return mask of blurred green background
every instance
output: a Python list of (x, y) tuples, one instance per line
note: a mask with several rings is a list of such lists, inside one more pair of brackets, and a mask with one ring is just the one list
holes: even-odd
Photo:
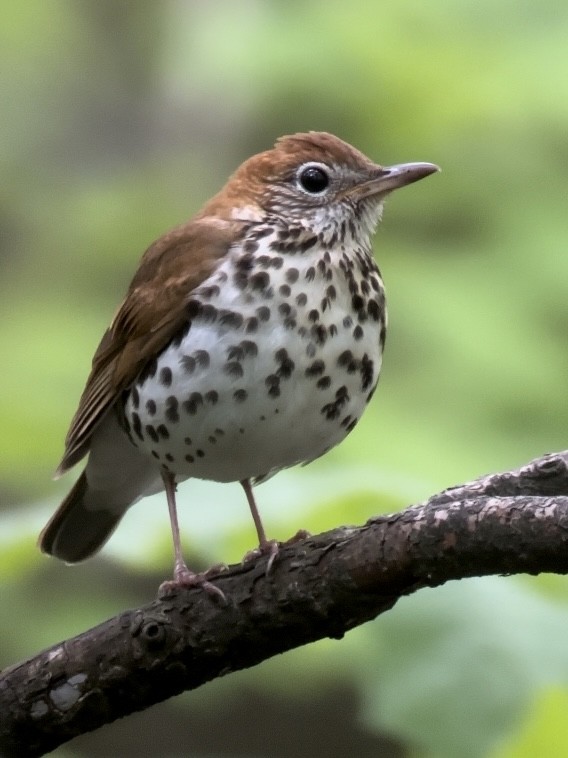
[[(315, 532), (404, 507), (454, 483), (517, 466), (542, 453), (566, 447), (568, 286), (568, 5), (558, 0), (401, 0), (397, 2), (314, 0), (123, 1), (5, 0), (0, 6), (1, 167), (0, 202), (0, 506), (0, 666), (12, 663), (121, 611), (148, 601), (172, 566), (166, 499), (150, 498), (131, 511), (101, 556), (73, 569), (41, 556), (35, 547), (37, 533), (73, 480), (50, 481), (96, 345), (119, 302), (143, 250), (156, 236), (194, 213), (245, 157), (270, 146), (280, 134), (311, 129), (331, 131), (383, 163), (422, 160), (440, 164), (444, 172), (391, 198), (375, 246), (389, 295), (390, 327), (381, 386), (363, 421), (343, 445), (307, 468), (286, 472), (259, 488), (257, 496), (270, 536), (285, 538), (301, 527)], [(568, 755), (568, 583), (561, 577), (472, 579), (403, 599), (390, 613), (337, 641), (324, 641), (217, 682), (68, 744), (54, 753), (58, 758), (92, 756), (378, 756), (392, 758), (545, 758)], [(189, 481), (179, 495), (187, 557), (194, 566), (238, 559), (254, 542), (254, 531), (240, 487)]]

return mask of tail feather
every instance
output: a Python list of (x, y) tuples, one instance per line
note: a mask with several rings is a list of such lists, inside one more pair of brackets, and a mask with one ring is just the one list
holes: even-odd
[(97, 552), (109, 538), (127, 509), (142, 497), (160, 491), (163, 487), (159, 469), (149, 461), (130, 441), (118, 422), (116, 414), (110, 412), (93, 434), (86, 468), (40, 535), (38, 543), (41, 550), (69, 563), (80, 562)]
[[(97, 499), (89, 489), (85, 472), (83, 472), (61, 505), (41, 532), (38, 543), (41, 550), (68, 563), (76, 563), (86, 559), (98, 551), (109, 538), (123, 516), (124, 511), (114, 511), (104, 508), (104, 502), (96, 503)], [(95, 493), (100, 496), (105, 493)]]

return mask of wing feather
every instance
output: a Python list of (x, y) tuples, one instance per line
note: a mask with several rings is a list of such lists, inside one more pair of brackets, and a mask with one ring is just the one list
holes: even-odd
[(94, 430), (148, 362), (164, 348), (187, 320), (186, 305), (192, 293), (212, 272), (218, 260), (227, 254), (232, 245), (239, 240), (245, 229), (243, 222), (223, 220), (216, 217), (200, 217), (169, 232), (147, 248), (125, 298), (108, 330), (104, 334), (93, 359), (92, 368), (65, 441), (65, 452), (55, 475), (60, 475), (73, 466), (87, 454)]

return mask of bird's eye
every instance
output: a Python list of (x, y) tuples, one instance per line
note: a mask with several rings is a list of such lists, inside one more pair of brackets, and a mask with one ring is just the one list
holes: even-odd
[(317, 165), (309, 165), (302, 168), (298, 175), (298, 182), (301, 189), (310, 194), (321, 194), (329, 187), (330, 180), (329, 176), (323, 166)]

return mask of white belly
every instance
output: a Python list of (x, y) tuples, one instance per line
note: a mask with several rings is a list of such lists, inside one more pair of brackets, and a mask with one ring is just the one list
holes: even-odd
[[(359, 420), (378, 379), (380, 368), (382, 319), (367, 318), (360, 324), (350, 308), (352, 295), (337, 271), (333, 280), (336, 294), (326, 309), (320, 305), (329, 287), (329, 277), (310, 282), (311, 297), (306, 301), (306, 273), (313, 261), (293, 261), (299, 273), (294, 285), (278, 286), (286, 281), (284, 272), (270, 273), (275, 284), (257, 296), (233, 286), (223, 272), (214, 276), (202, 287), (208, 296), (200, 299), (209, 309), (194, 319), (183, 339), (170, 345), (159, 357), (156, 365), (141, 375), (127, 400), (125, 409), (132, 441), (156, 462), (174, 472), (178, 481), (190, 477), (226, 482), (270, 475), (282, 468), (317, 458), (344, 438)], [(220, 293), (206, 289), (220, 280)]]

